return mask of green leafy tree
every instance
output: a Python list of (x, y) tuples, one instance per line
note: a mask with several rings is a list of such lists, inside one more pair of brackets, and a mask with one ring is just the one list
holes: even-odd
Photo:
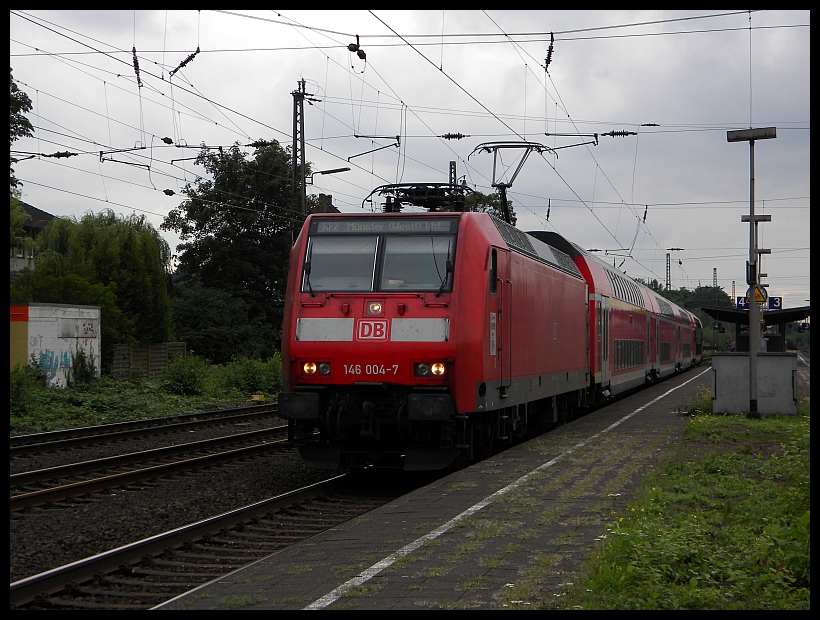
[[(19, 89), (15, 83), (12, 72), (12, 68), (10, 68), (10, 148), (18, 138), (32, 136), (33, 127), (24, 114), (32, 109), (32, 104), (31, 100), (27, 94)], [(14, 175), (14, 170), (11, 165), (19, 161), (10, 155), (10, 189), (14, 189), (19, 186), (19, 182)]]
[[(501, 199), (499, 193), (484, 194), (480, 192), (468, 193), (465, 200), (467, 211), (485, 212), (499, 219), (503, 220), (503, 212), (501, 206)], [(512, 202), (508, 197), (508, 206), (510, 211), (511, 223), (514, 227), (517, 221), (517, 217)]]
[[(263, 357), (269, 356), (278, 346), (281, 328), (290, 247), (302, 224), (301, 209), (296, 202), (291, 184), (291, 154), (276, 141), (267, 142), (260, 141), (251, 158), (236, 145), (224, 150), (202, 150), (197, 159), (211, 177), (185, 186), (188, 199), (166, 217), (161, 229), (178, 233), (183, 242), (178, 246), (180, 267), (209, 289), (217, 289), (245, 303), (246, 311), (239, 324), (245, 321), (256, 329), (255, 336)], [(209, 305), (203, 305), (199, 312), (209, 313)], [(215, 298), (213, 303), (223, 303)]]
[(30, 218), (18, 201), (20, 191), (16, 188), (12, 188), (10, 194), (10, 249), (16, 253), (28, 250), (33, 244), (33, 239), (27, 235), (23, 224)]
[(37, 254), (33, 270), (26, 270), (11, 283), (10, 294), (14, 301), (98, 305), (102, 307), (102, 368), (110, 369), (114, 344), (121, 342), (164, 342), (171, 337), (171, 306), (168, 268), (170, 260), (170, 250), (167, 243), (143, 216), (119, 216), (109, 209), (96, 214), (88, 214), (80, 220), (73, 218), (55, 218), (36, 239)]
[(23, 225), (29, 217), (15, 196), (11, 194), (10, 199), (10, 243), (13, 247), (17, 241), (26, 234)]
[(251, 323), (248, 318), (248, 308), (246, 302), (221, 289), (210, 288), (197, 281), (192, 281), (176, 285), (172, 294), (172, 309), (174, 332), (177, 338), (187, 343), (188, 349), (194, 351), (200, 356), (218, 364), (228, 363), (234, 356), (243, 356), (253, 358), (262, 356), (261, 343), (256, 336), (259, 326)]

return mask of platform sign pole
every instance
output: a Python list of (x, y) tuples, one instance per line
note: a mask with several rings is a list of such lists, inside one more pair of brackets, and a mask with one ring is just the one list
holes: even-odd
[[(749, 221), (750, 225), (749, 258), (747, 280), (752, 296), (756, 293), (758, 285), (757, 221), (755, 215), (755, 206), (754, 147), (755, 140), (776, 138), (776, 127), (762, 128), (727, 132), (727, 142), (749, 141), (750, 147), (750, 210)], [(757, 362), (756, 357), (759, 344), (760, 322), (760, 309), (755, 299), (749, 299), (749, 411), (746, 417), (759, 419), (757, 385)]]

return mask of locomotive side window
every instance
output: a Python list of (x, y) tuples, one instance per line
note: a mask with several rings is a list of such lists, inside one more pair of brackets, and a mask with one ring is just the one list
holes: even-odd
[(494, 296), (497, 292), (497, 250), (493, 248), (491, 252), (490, 266), (489, 273), (489, 283), (490, 293)]
[(384, 237), (384, 250), (382, 272), (380, 280), (380, 290), (385, 291), (409, 290), (414, 291), (449, 291), (452, 285), (454, 236), (388, 236)]
[(303, 275), (302, 291), (372, 291), (373, 281), (378, 236), (316, 236), (311, 239)]

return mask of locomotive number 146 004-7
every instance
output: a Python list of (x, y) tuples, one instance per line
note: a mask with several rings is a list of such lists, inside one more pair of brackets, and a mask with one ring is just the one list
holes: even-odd
[(399, 365), (397, 364), (388, 365), (382, 364), (344, 364), (344, 373), (350, 375), (395, 375), (398, 373)]

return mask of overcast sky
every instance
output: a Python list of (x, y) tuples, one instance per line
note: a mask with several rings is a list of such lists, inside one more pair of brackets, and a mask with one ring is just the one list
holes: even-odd
[[(292, 144), (293, 92), (302, 78), (315, 103), (305, 106), (306, 157), (316, 171), (351, 166), (351, 172), (315, 176), (310, 193), (328, 193), (342, 212), (370, 211), (363, 201), (376, 185), (401, 182), (447, 182), (450, 160), (473, 189), (492, 192), (493, 156), (472, 151), (483, 142), (529, 140), (557, 149), (558, 155), (531, 153), (509, 191), (521, 230), (554, 230), (634, 276), (665, 281), (667, 248), (684, 248), (672, 253), (672, 287), (711, 285), (716, 267), (719, 287), (744, 295), (750, 229), (740, 218), (749, 212), (749, 144), (727, 142), (727, 130), (774, 126), (778, 137), (755, 144), (756, 213), (772, 214), (772, 223), (760, 224), (760, 248), (771, 248), (762, 265), (771, 296), (782, 296), (784, 308), (809, 304), (810, 150), (810, 11), (711, 12), (663, 11), (284, 11), (251, 12), (177, 11), (13, 11), (10, 15), (10, 64), (19, 87), (30, 96), (35, 137), (14, 143), (18, 158), (39, 154), (14, 166), (23, 185), (23, 200), (56, 216), (78, 216), (110, 207), (117, 212), (145, 214), (155, 227), (183, 199), (179, 192), (205, 170), (192, 164), (197, 149), (182, 146), (247, 144), (261, 138)], [(509, 181), (517, 151), (504, 151), (498, 180)], [(551, 31), (556, 36), (547, 75), (544, 68)], [(358, 36), (365, 60), (347, 49)], [(131, 48), (136, 48), (142, 88), (137, 83)], [(141, 150), (105, 154), (103, 163), (98, 152), (145, 146)], [(80, 154), (69, 158), (41, 157), (61, 151)], [(439, 138), (447, 133), (468, 136), (456, 141)], [(602, 136), (610, 131), (638, 133), (621, 137)], [(180, 240), (164, 233), (173, 250)], [(182, 68), (178, 66), (199, 48), (200, 52)]]

